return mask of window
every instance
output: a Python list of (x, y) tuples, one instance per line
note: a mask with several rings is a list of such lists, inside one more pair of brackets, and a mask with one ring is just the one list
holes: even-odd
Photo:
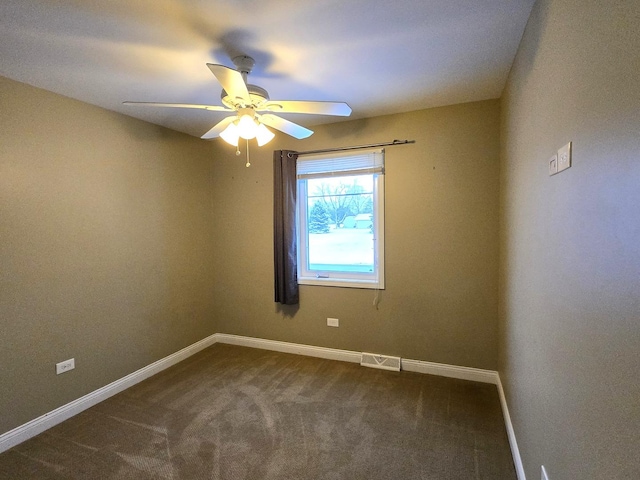
[(365, 152), (299, 157), (297, 161), (298, 284), (384, 289), (384, 150)]

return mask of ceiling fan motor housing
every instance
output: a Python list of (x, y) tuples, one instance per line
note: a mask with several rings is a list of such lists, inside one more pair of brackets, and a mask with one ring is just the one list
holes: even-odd
[(268, 92), (263, 88), (256, 85), (247, 84), (247, 87), (251, 101), (251, 105), (245, 105), (243, 101), (237, 98), (233, 98), (223, 89), (221, 93), (221, 102), (227, 107), (232, 109), (243, 108), (259, 108), (261, 105), (269, 100)]

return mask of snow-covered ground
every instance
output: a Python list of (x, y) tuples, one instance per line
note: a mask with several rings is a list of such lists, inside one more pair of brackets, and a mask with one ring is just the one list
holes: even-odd
[(309, 264), (314, 265), (363, 265), (372, 266), (374, 262), (374, 256), (373, 233), (368, 229), (344, 228), (342, 229), (332, 229), (330, 233), (320, 234), (309, 234)]

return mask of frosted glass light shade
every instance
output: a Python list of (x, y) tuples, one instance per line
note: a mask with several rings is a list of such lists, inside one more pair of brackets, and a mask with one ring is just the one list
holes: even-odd
[(266, 128), (264, 124), (260, 123), (257, 130), (256, 139), (259, 146), (263, 146), (274, 138), (276, 135), (267, 128)]
[(251, 116), (247, 115), (242, 115), (238, 123), (238, 130), (239, 136), (247, 140), (255, 138), (258, 130), (258, 125)]
[(233, 146), (238, 146), (239, 136), (239, 129), (237, 125), (233, 122), (228, 125), (225, 130), (220, 133), (220, 137), (228, 143)]

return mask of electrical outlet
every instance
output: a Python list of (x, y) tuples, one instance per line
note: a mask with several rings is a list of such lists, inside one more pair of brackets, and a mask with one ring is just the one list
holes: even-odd
[(75, 360), (76, 359), (72, 358), (56, 364), (56, 374), (58, 375), (74, 369), (75, 367)]
[(339, 319), (335, 318), (327, 318), (327, 326), (334, 327), (339, 327)]
[(546, 471), (545, 467), (542, 464), (541, 469), (541, 480), (549, 480), (549, 478)]
[(570, 142), (558, 150), (557, 159), (557, 169), (558, 173), (570, 167), (571, 167), (571, 159), (572, 143)]

